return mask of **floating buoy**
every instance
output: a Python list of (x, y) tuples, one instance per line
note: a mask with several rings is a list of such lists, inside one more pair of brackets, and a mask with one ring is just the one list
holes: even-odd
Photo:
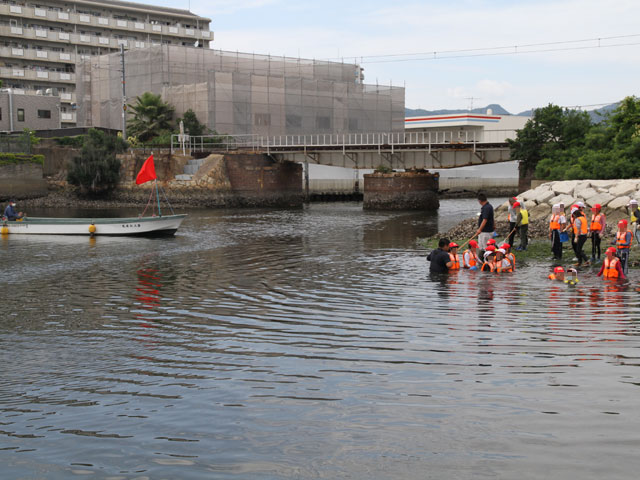
[(5, 235), (9, 234), (9, 230), (7, 226), (5, 225), (3, 225), (0, 230), (0, 233), (3, 235)]
[(90, 233), (91, 234), (93, 235), (96, 231), (96, 226), (93, 224), (91, 224), (88, 229)]

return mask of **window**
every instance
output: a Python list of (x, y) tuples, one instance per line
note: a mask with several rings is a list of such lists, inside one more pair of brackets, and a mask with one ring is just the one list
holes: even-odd
[(50, 119), (51, 117), (51, 110), (40, 110), (40, 108), (37, 112), (37, 117), (41, 119)]
[(270, 114), (255, 114), (255, 125), (258, 126), (268, 126), (271, 124), (270, 119), (271, 121)]
[(25, 120), (25, 116), (24, 109), (20, 108), (18, 108), (17, 111), (17, 121), (22, 122), (26, 121)]

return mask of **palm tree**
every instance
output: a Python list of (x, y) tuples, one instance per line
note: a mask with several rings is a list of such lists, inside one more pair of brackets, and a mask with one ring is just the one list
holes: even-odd
[(129, 121), (128, 126), (130, 134), (138, 137), (140, 141), (145, 142), (159, 135), (163, 131), (171, 130), (174, 111), (174, 107), (162, 100), (160, 94), (156, 95), (150, 92), (146, 92), (136, 98), (136, 103), (128, 105), (130, 115), (134, 116)]

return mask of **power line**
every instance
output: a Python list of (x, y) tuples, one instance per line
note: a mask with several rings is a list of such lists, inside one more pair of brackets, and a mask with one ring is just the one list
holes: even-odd
[[(640, 33), (625, 35), (598, 37), (584, 39), (514, 45), (494, 47), (443, 50), (439, 51), (406, 53), (345, 57), (343, 58), (353, 58), (355, 62), (359, 59), (361, 64), (368, 63), (382, 63), (416, 61), (435, 60), (451, 58), (464, 58), (486, 56), (511, 55), (525, 53), (544, 53), (549, 52), (614, 47), (636, 45), (640, 44), (640, 42), (616, 43), (611, 44), (601, 43), (608, 41), (640, 37)], [(596, 42), (596, 45), (567, 46), (586, 42)], [(558, 46), (559, 45), (568, 45), (564, 47), (532, 49), (534, 47)], [(397, 58), (400, 57), (415, 57), (422, 56), (424, 58)]]

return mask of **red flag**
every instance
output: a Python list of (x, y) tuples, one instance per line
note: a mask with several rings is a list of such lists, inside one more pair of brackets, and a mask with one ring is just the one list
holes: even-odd
[(151, 154), (146, 160), (142, 166), (136, 178), (136, 184), (142, 184), (157, 178), (154, 165), (153, 154)]

